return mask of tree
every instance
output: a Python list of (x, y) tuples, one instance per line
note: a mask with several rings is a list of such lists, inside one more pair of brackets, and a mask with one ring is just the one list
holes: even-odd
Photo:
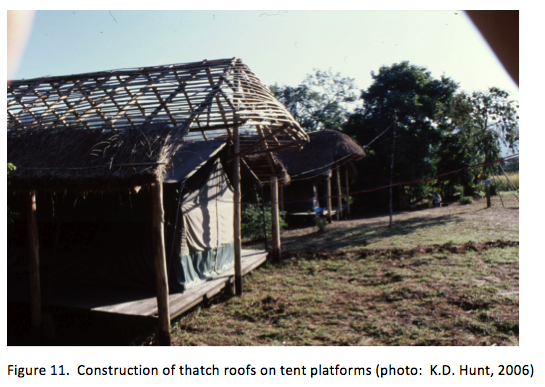
[(513, 151), (517, 150), (519, 130), (516, 101), (509, 99), (509, 93), (498, 88), (492, 87), (484, 92), (478, 91), (471, 94), (460, 93), (455, 100), (455, 104), (449, 112), (452, 127), (456, 130), (465, 132), (465, 136), (473, 149), (474, 153), (482, 158), (485, 164), (500, 158), (502, 144)]
[[(441, 144), (437, 149), (437, 173), (444, 173), (470, 166), (493, 161), (500, 158), (502, 144), (516, 152), (518, 140), (518, 120), (516, 109), (516, 102), (508, 99), (509, 93), (491, 86), (486, 92), (477, 91), (469, 95), (463, 92), (456, 95), (445, 108), (441, 115), (441, 123), (442, 135)], [(485, 167), (484, 171), (474, 170), (451, 175), (439, 182), (447, 196), (452, 195), (455, 185), (461, 185), (464, 189), (464, 195), (472, 195), (478, 182), (477, 176), (480, 171), (485, 177), (489, 169)]]
[(350, 104), (356, 101), (354, 78), (342, 77), (340, 73), (333, 73), (331, 69), (324, 71), (314, 68), (314, 73), (308, 74), (302, 84), (296, 87), (272, 85), (270, 89), (278, 100), (282, 102), (306, 131), (312, 131), (324, 129), (340, 129), (350, 111)]
[[(397, 116), (396, 145), (394, 157), (394, 183), (415, 180), (432, 175), (435, 171), (435, 155), (434, 150), (439, 144), (441, 137), (437, 119), (438, 113), (443, 111), (459, 87), (453, 80), (447, 77), (436, 79), (423, 67), (411, 65), (408, 61), (380, 68), (378, 73), (371, 72), (373, 83), (367, 90), (362, 92), (361, 97), (364, 103), (363, 107), (350, 116), (343, 130), (363, 145), (370, 142), (391, 126)], [(367, 151), (368, 155), (357, 164), (360, 170), (359, 188), (371, 188), (389, 184), (392, 150), (393, 130), (390, 129), (371, 144)], [(408, 188), (414, 201), (428, 194), (425, 183)], [(372, 201), (376, 205), (387, 205), (388, 195), (383, 190), (373, 195)], [(405, 190), (399, 190), (398, 195), (404, 196)]]

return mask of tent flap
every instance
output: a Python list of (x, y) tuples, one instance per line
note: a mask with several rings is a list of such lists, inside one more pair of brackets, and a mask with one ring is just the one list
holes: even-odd
[[(206, 168), (202, 168), (202, 173), (208, 175), (199, 189), (185, 193), (180, 208), (182, 220), (180, 224), (182, 228), (177, 250), (172, 258), (170, 289), (174, 291), (184, 291), (232, 266), (234, 262), (233, 202), (234, 198), (233, 190), (229, 183), (218, 157)], [(195, 179), (200, 179), (205, 176), (195, 176)]]

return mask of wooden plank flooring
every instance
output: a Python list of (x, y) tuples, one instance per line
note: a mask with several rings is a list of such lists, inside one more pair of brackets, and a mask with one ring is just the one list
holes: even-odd
[[(58, 306), (89, 310), (93, 311), (127, 315), (133, 315), (153, 317), (157, 317), (157, 301), (154, 292), (129, 289), (96, 289), (96, 287), (87, 287), (83, 284), (74, 284), (74, 291), (67, 291), (66, 287), (58, 291), (47, 291), (48, 297), (44, 300), (44, 304)], [(234, 283), (234, 269), (232, 268), (212, 278), (181, 294), (169, 294), (171, 320), (205, 300), (212, 297), (220, 292), (228, 285)], [(260, 250), (242, 250), (242, 274), (244, 275), (253, 270), (265, 262), (267, 258), (267, 252)], [(8, 291), (8, 300), (21, 300), (24, 292), (18, 293), (19, 297), (13, 297), (17, 292)]]

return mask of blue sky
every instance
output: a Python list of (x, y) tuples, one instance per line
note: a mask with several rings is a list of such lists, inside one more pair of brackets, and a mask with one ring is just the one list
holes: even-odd
[(445, 75), (460, 83), (461, 89), (468, 91), (483, 90), (490, 86), (497, 86), (510, 92), (518, 100), (518, 90), (463, 11), (197, 11), (76, 11), (38, 11), (35, 16), (32, 32), (20, 66), (13, 78), (17, 79), (176, 63), (183, 63), (211, 59), (238, 57), (245, 61), (265, 85), (278, 84), (297, 85), (315, 68), (332, 70), (355, 79), (359, 89), (367, 88), (371, 82), (371, 71), (377, 71), (382, 66), (406, 60), (429, 69), (436, 78)]

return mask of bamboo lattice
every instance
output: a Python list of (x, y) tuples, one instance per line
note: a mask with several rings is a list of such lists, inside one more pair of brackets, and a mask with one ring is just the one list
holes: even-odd
[(106, 71), (65, 76), (46, 77), (8, 82), (7, 90), (7, 121), (8, 133), (26, 129), (51, 129), (122, 130), (128, 128), (135, 129), (145, 124), (164, 123), (180, 128), (180, 134), (188, 131), (185, 140), (203, 140), (225, 134), (232, 139), (232, 128), (239, 125), (242, 133), (256, 140), (251, 144), (245, 143), (240, 151), (253, 154), (263, 152), (267, 154), (273, 151), (300, 149), (308, 141), (308, 137), (291, 115), (240, 59), (233, 58), (192, 63)]

